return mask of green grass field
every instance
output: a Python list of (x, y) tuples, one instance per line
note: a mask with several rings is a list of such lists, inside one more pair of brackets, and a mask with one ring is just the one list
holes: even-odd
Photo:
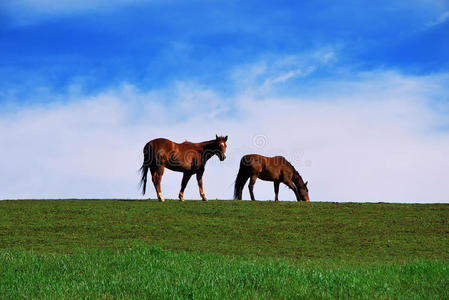
[(307, 298), (311, 297), (320, 298), (449, 298), (449, 205), (324, 203), (225, 201), (195, 201), (159, 203), (155, 201), (89, 200), (26, 200), (26, 201), (0, 201), (0, 298), (35, 297), (44, 298), (147, 298)]

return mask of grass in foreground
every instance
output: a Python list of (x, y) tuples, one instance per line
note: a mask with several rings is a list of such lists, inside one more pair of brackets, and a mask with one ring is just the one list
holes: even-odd
[(336, 268), (300, 267), (283, 260), (245, 258), (237, 256), (199, 253), (174, 252), (156, 248), (138, 247), (131, 250), (118, 251), (106, 250), (73, 254), (43, 254), (31, 252), (6, 250), (0, 251), (0, 298), (8, 298), (15, 299), (20, 297), (35, 298), (158, 298), (162, 299), (187, 298), (205, 299), (286, 298), (362, 298), (367, 299), (378, 298), (402, 298), (449, 299), (449, 261), (418, 261), (401, 264), (389, 264), (382, 266), (350, 266)]
[(0, 201), (0, 249), (33, 250), (43, 252), (75, 253), (94, 248), (123, 249), (137, 245), (157, 246), (172, 250), (289, 258), (295, 261), (308, 261), (312, 264), (323, 264), (327, 261), (334, 262), (364, 264), (407, 261), (419, 259), (449, 259), (447, 247), (449, 243), (449, 205), (395, 204), (317, 203), (229, 201), (187, 201), (183, 203), (176, 201), (158, 202), (154, 200), (146, 201), (94, 200), (29, 200), (25, 201)]
[[(155, 201), (85, 200), (36, 200), (32, 201), (0, 201), (0, 298), (190, 298), (432, 298), (449, 299), (449, 253), (446, 248), (449, 243), (449, 205), (360, 204), (310, 203), (286, 203), (235, 201), (195, 201), (159, 203)], [(171, 250), (162, 250), (154, 245)]]

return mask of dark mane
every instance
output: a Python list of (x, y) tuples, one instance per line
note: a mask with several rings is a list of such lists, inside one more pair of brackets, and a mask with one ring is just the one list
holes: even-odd
[(201, 144), (202, 146), (206, 146), (215, 144), (217, 140), (214, 139), (214, 140), (205, 141), (198, 144)]

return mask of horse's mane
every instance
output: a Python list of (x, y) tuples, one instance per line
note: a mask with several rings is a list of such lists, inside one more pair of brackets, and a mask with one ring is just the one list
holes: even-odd
[(198, 146), (202, 146), (202, 147), (211, 145), (216, 142), (215, 138), (214, 140), (211, 140), (200, 142), (195, 143), (190, 141), (186, 140), (180, 144), (189, 144)]
[(216, 139), (211, 140), (205, 141), (198, 143), (199, 144), (202, 146), (208, 146), (213, 144), (216, 143)]
[(299, 182), (301, 185), (305, 185), (305, 183), (302, 177), (298, 171), (293, 167), (294, 171), (298, 174), (298, 178)]

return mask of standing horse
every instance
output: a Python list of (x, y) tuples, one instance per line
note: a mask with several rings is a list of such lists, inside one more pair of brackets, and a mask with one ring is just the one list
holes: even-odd
[(241, 200), (243, 188), (247, 180), (250, 179), (249, 186), (248, 184), (251, 200), (255, 200), (253, 189), (257, 178), (267, 181), (274, 181), (275, 201), (278, 201), (279, 186), (281, 182), (285, 184), (294, 191), (297, 201), (310, 201), (308, 193), (307, 182), (305, 183), (299, 174), (291, 164), (282, 156), (268, 157), (256, 154), (250, 154), (242, 157), (238, 174), (235, 182), (234, 199)]
[(228, 137), (216, 136), (216, 139), (198, 143), (192, 143), (187, 141), (179, 144), (163, 138), (154, 139), (146, 144), (144, 148), (144, 160), (141, 169), (142, 176), (141, 181), (143, 185), (143, 193), (145, 195), (148, 169), (150, 169), (154, 186), (156, 190), (159, 202), (165, 201), (161, 192), (161, 182), (165, 167), (173, 171), (184, 172), (181, 184), (181, 189), (179, 193), (179, 200), (184, 201), (183, 195), (186, 185), (193, 174), (196, 174), (200, 194), (203, 201), (208, 201), (203, 191), (202, 177), (204, 172), (205, 165), (208, 159), (215, 155), (222, 161), (226, 158), (226, 142)]

